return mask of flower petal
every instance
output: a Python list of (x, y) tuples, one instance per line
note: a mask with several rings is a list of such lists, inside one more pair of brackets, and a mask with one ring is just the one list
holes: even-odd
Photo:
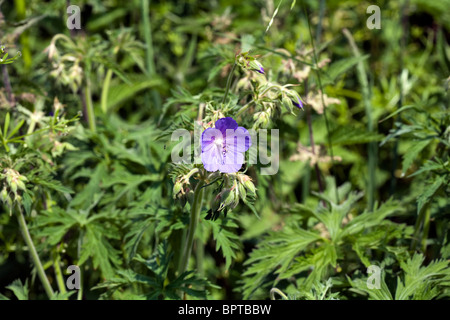
[(243, 127), (239, 127), (233, 132), (230, 131), (232, 130), (228, 130), (225, 140), (225, 148), (230, 151), (235, 152), (244, 152), (248, 150), (252, 143), (250, 134), (247, 129)]
[(222, 150), (215, 145), (216, 144), (212, 144), (207, 147), (207, 150), (203, 151), (202, 150), (201, 159), (204, 167), (207, 171), (212, 172), (219, 170), (219, 166), (224, 162)]
[(229, 117), (225, 117), (225, 118), (218, 119), (215, 123), (215, 128), (220, 130), (225, 137), (226, 131), (228, 129), (236, 129), (238, 128), (238, 124), (237, 123), (233, 118)]
[(223, 139), (223, 135), (221, 131), (215, 128), (207, 128), (207, 129), (203, 131), (202, 136), (201, 143), (201, 147), (202, 151), (207, 147), (215, 142), (216, 140)]
[(234, 173), (240, 170), (244, 161), (244, 157), (243, 153), (239, 152), (226, 152), (225, 156), (223, 158), (223, 163), (219, 164), (219, 171), (223, 173)]

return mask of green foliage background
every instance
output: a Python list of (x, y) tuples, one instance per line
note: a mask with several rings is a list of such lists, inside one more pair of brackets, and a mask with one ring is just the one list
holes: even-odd
[[(52, 299), (263, 299), (273, 298), (312, 299), (447, 299), (450, 292), (449, 192), (450, 96), (449, 1), (350, 1), (149, 1), (145, 0), (69, 1), (81, 8), (81, 31), (66, 28), (67, 0), (0, 2), (0, 41), (9, 57), (1, 59), (0, 118), (0, 188), (4, 191), (0, 205), (0, 299), (48, 299), (16, 217), (23, 213), (53, 293)], [(194, 120), (203, 119), (199, 107), (234, 116), (255, 94), (249, 87), (251, 71), (235, 70), (227, 106), (220, 108), (236, 53), (250, 49), (263, 65), (269, 82), (300, 85), (293, 87), (306, 104), (304, 112), (286, 103), (263, 126), (280, 130), (280, 170), (275, 176), (260, 175), (260, 165), (250, 166), (246, 172), (257, 188), (254, 203), (242, 203), (216, 220), (206, 220), (211, 193), (206, 191), (188, 271), (181, 274), (176, 272), (189, 223), (192, 198), (174, 200), (173, 188), (176, 176), (187, 174), (193, 167), (173, 166), (170, 155), (175, 143), (169, 137), (176, 128), (193, 129)], [(299, 145), (311, 146), (311, 135), (321, 150), (317, 165), (310, 160), (292, 161)], [(66, 268), (73, 264), (81, 267), (82, 290), (72, 291), (65, 289)], [(376, 4), (381, 8), (381, 29), (366, 28), (367, 6)], [(370, 264), (382, 267), (381, 289), (368, 289), (366, 284)], [(251, 128), (261, 105), (254, 104), (236, 118), (240, 126)], [(315, 98), (336, 98), (321, 112), (310, 103)], [(296, 72), (307, 72), (300, 82)]]

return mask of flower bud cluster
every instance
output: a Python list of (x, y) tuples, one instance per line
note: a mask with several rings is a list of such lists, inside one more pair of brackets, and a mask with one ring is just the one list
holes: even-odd
[(9, 207), (11, 215), (12, 211), (13, 201), (21, 202), (22, 198), (20, 193), (26, 190), (26, 186), (25, 184), (28, 180), (26, 176), (22, 175), (17, 171), (13, 169), (9, 168), (5, 168), (1, 174), (0, 172), (0, 179), (2, 188), (0, 192), (0, 199), (5, 205)]
[(210, 203), (210, 208), (206, 217), (208, 219), (216, 220), (219, 216), (221, 211), (226, 216), (228, 210), (232, 210), (239, 204), (240, 198), (243, 202), (247, 201), (247, 196), (256, 197), (256, 189), (250, 177), (240, 172), (236, 172), (238, 173), (224, 175), (224, 186), (219, 190), (217, 195), (213, 196)]

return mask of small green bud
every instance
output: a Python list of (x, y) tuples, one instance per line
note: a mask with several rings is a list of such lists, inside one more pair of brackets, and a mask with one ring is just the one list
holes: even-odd
[(222, 210), (226, 207), (230, 205), (234, 202), (234, 193), (229, 191), (231, 190), (229, 189), (225, 189), (219, 194), (222, 202), (218, 210)]
[(283, 94), (282, 102), (283, 106), (291, 113), (294, 113), (292, 112), (293, 108), (293, 105), (292, 100), (288, 98), (284, 95)]
[(18, 188), (22, 190), (26, 190), (26, 186), (25, 186), (24, 182), (23, 182), (20, 180), (18, 180), (17, 183)]
[(239, 195), (242, 200), (245, 200), (246, 196), (247, 193), (244, 185), (240, 183), (239, 183), (238, 187), (239, 189)]
[(249, 178), (245, 180), (244, 183), (245, 186), (250, 193), (255, 194), (256, 194), (256, 189), (253, 183), (250, 178)]
[(18, 186), (16, 182), (14, 181), (13, 180), (10, 184), (11, 191), (14, 193), (18, 192), (17, 191)]
[(173, 198), (175, 199), (182, 189), (182, 185), (180, 181), (178, 181), (174, 184), (173, 191)]
[(2, 202), (6, 202), (6, 200), (8, 197), (8, 193), (6, 187), (4, 187), (0, 194), (0, 199)]

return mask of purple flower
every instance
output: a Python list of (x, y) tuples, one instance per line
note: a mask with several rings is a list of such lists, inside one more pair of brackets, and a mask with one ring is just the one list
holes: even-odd
[(292, 101), (295, 106), (301, 109), (303, 108), (303, 104), (301, 100), (300, 100), (298, 96), (297, 97), (297, 101), (299, 102)]
[(202, 151), (201, 158), (205, 169), (210, 172), (214, 172), (218, 170), (223, 173), (234, 173), (240, 170), (244, 161), (244, 152), (248, 150), (251, 145), (251, 138), (247, 129), (238, 126), (237, 122), (232, 117), (225, 117), (216, 121), (215, 128), (208, 128), (202, 133), (201, 146)]

